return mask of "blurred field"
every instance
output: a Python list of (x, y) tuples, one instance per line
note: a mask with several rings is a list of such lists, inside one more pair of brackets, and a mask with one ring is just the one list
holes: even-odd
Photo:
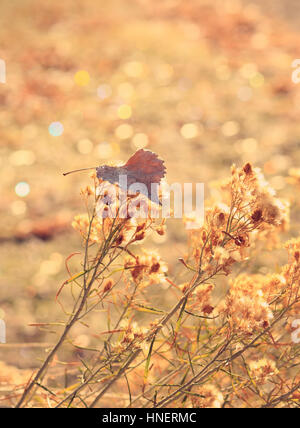
[[(266, 16), (253, 2), (191, 0), (187, 1), (173, 0), (156, 1), (144, 0), (97, 2), (90, 0), (39, 1), (29, 0), (2, 0), (0, 22), (0, 57), (7, 62), (7, 84), (0, 84), (0, 177), (1, 181), (0, 280), (0, 317), (6, 319), (8, 342), (52, 342), (52, 336), (27, 324), (59, 320), (62, 316), (61, 308), (53, 301), (56, 292), (66, 276), (64, 261), (67, 256), (80, 248), (80, 237), (68, 226), (74, 214), (84, 210), (80, 197), (80, 187), (88, 183), (88, 173), (62, 177), (63, 171), (101, 164), (110, 161), (125, 161), (137, 148), (146, 147), (156, 152), (165, 160), (168, 171), (168, 182), (204, 182), (209, 195), (208, 182), (228, 176), (230, 164), (250, 161), (261, 168), (280, 195), (293, 195), (286, 183), (289, 168), (298, 167), (300, 158), (299, 139), (300, 87), (291, 82), (291, 62), (299, 56), (300, 36), (295, 24), (295, 17), (299, 18), (299, 8), (296, 1), (294, 13), (286, 13), (282, 1), (273, 11), (273, 17)], [(167, 239), (148, 243), (157, 246), (170, 264), (170, 271), (176, 274), (176, 259), (185, 253), (185, 233), (173, 219), (169, 224)], [(8, 347), (0, 349), (0, 359), (25, 368), (37, 365), (31, 349)], [(50, 135), (48, 128), (52, 122), (62, 122), (64, 133), (57, 137)], [(16, 195), (15, 186), (23, 181), (30, 186), (30, 192), (25, 198)], [(87, 73), (74, 79), (79, 70)], [(296, 222), (290, 234), (296, 234)], [(266, 256), (266, 264), (275, 262)]]

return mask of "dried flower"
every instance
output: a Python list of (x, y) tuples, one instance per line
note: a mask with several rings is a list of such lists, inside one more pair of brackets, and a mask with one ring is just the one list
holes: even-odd
[(223, 404), (224, 400), (223, 394), (212, 384), (207, 384), (193, 390), (194, 395), (193, 395), (191, 400), (193, 408), (221, 408)]
[(143, 286), (150, 284), (157, 284), (164, 280), (167, 269), (167, 265), (162, 261), (160, 256), (157, 252), (153, 251), (149, 252), (149, 251), (144, 250), (142, 255), (134, 257), (130, 256), (126, 256), (124, 262), (124, 268), (129, 269), (132, 279), (137, 283), (142, 283)]
[(257, 384), (264, 384), (273, 376), (274, 376), (279, 373), (276, 367), (276, 366), (275, 362), (269, 359), (264, 358), (257, 361), (250, 361), (249, 364), (250, 375)]

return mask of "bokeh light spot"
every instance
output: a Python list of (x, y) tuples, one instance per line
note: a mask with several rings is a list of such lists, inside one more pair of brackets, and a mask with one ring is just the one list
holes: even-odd
[(222, 134), (223, 132), (224, 136), (229, 137), (235, 136), (239, 132), (240, 128), (239, 124), (237, 122), (233, 121), (227, 121), (222, 127)]
[(86, 86), (88, 85), (90, 81), (90, 77), (89, 73), (85, 70), (80, 70), (75, 74), (74, 79), (75, 83), (79, 86)]
[(25, 202), (20, 200), (18, 201), (16, 201), (11, 204), (10, 208), (13, 215), (17, 216), (25, 214), (27, 210), (27, 206)]
[(93, 143), (88, 139), (81, 139), (77, 144), (77, 148), (79, 152), (79, 153), (84, 154), (88, 154), (92, 152), (93, 148)]
[(259, 88), (263, 86), (265, 82), (264, 76), (260, 73), (257, 73), (251, 78), (249, 84), (250, 82), (251, 87), (255, 88)]
[(128, 119), (130, 118), (132, 114), (132, 110), (131, 106), (127, 104), (122, 104), (118, 109), (118, 117), (121, 119)]
[(26, 182), (19, 182), (15, 187), (15, 193), (20, 197), (27, 197), (30, 192), (30, 187), (28, 183)]
[(245, 86), (238, 89), (237, 96), (241, 101), (246, 102), (250, 100), (252, 98), (253, 92), (252, 88), (248, 87), (249, 86)]
[(9, 158), (10, 163), (15, 166), (28, 166), (33, 165), (36, 159), (35, 155), (32, 151), (26, 150), (17, 150), (12, 153)]
[(139, 149), (144, 148), (148, 145), (149, 141), (149, 139), (147, 135), (143, 133), (139, 133), (135, 134), (132, 140), (132, 144), (135, 149)]
[(131, 125), (127, 124), (121, 124), (116, 128), (115, 133), (116, 137), (117, 137), (120, 139), (126, 139), (130, 138), (133, 134), (133, 129)]
[(252, 138), (247, 138), (241, 141), (241, 148), (242, 152), (246, 154), (250, 154), (256, 152), (256, 151), (258, 147), (258, 143), (256, 139)]
[(105, 159), (112, 157), (113, 153), (113, 150), (111, 145), (107, 142), (103, 142), (99, 144), (98, 144), (96, 148), (96, 150), (97, 154), (100, 158)]
[(131, 77), (140, 77), (143, 75), (144, 71), (144, 66), (141, 62), (135, 61), (131, 61), (127, 63), (126, 63), (124, 67), (124, 70), (127, 75)]
[(97, 96), (102, 100), (106, 99), (110, 97), (112, 93), (112, 89), (111, 89), (110, 85), (106, 84), (101, 84), (97, 89)]
[(182, 126), (180, 131), (182, 136), (186, 139), (190, 139), (194, 138), (198, 136), (198, 126), (192, 123), (188, 123)]
[(64, 129), (63, 125), (59, 122), (54, 122), (50, 124), (49, 128), (49, 132), (51, 136), (57, 137), (62, 135), (64, 131)]
[(63, 260), (62, 254), (58, 253), (52, 253), (50, 257), (50, 259), (42, 261), (40, 267), (39, 273), (44, 276), (48, 276), (55, 275), (60, 271)]

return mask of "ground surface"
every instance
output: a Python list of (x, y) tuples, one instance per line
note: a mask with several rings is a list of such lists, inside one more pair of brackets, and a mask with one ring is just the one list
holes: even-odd
[[(66, 276), (64, 261), (69, 254), (80, 250), (80, 239), (69, 226), (72, 216), (84, 209), (80, 199), (80, 187), (88, 183), (88, 174), (62, 177), (62, 171), (118, 160), (125, 161), (130, 154), (144, 145), (165, 159), (169, 182), (208, 182), (228, 175), (231, 164), (250, 161), (262, 168), (278, 192), (286, 195), (286, 176), (290, 167), (299, 166), (300, 104), (300, 87), (291, 82), (291, 62), (300, 56), (299, 1), (264, 1), (261, 10), (253, 2), (221, 1), (172, 1), (154, 2), (145, 0), (97, 2), (93, 0), (62, 1), (1, 0), (0, 33), (0, 55), (7, 63), (7, 83), (0, 85), (0, 158), (1, 199), (0, 262), (0, 316), (6, 319), (9, 345), (0, 349), (0, 359), (24, 367), (37, 365), (35, 349), (15, 346), (10, 343), (52, 342), (52, 336), (27, 325), (31, 323), (59, 320), (62, 316), (61, 308), (54, 302), (55, 293)], [(176, 274), (176, 259), (185, 253), (185, 234), (182, 226), (172, 219), (166, 239), (149, 241), (148, 245), (158, 247), (169, 263), (171, 273)], [(88, 71), (91, 80), (87, 86), (78, 86), (73, 77), (79, 69)], [(65, 126), (63, 135), (55, 138), (49, 134), (48, 126), (57, 120)], [(30, 184), (30, 194), (23, 199), (16, 194), (15, 187), (20, 181)], [(126, 119), (121, 112), (124, 105), (131, 107), (133, 113)], [(193, 124), (188, 128), (181, 128), (186, 124)]]

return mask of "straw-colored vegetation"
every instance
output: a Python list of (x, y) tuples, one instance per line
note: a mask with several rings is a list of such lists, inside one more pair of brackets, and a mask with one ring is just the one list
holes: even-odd
[[(253, 3), (234, 0), (149, 1), (145, 0), (98, 2), (91, 0), (42, 1), (27, 0), (2, 3), (0, 21), (0, 56), (7, 64), (7, 82), (0, 85), (1, 244), (0, 318), (6, 321), (7, 344), (0, 344), (0, 405), (17, 407), (300, 407), (300, 353), (298, 332), (300, 327), (299, 144), (300, 86), (292, 82), (292, 61), (297, 58), (300, 36), (283, 21), (265, 16)], [(102, 203), (109, 184), (88, 173), (61, 176), (64, 171), (107, 163), (120, 164), (139, 148), (154, 150), (166, 162), (168, 183), (200, 182), (205, 184), (205, 222), (191, 216), (181, 219), (141, 218), (119, 215), (122, 208), (114, 201)], [(105, 210), (117, 209), (115, 218), (99, 216), (99, 206)], [(199, 229), (189, 229), (190, 222), (199, 223)], [(125, 206), (134, 202), (131, 194)]]

